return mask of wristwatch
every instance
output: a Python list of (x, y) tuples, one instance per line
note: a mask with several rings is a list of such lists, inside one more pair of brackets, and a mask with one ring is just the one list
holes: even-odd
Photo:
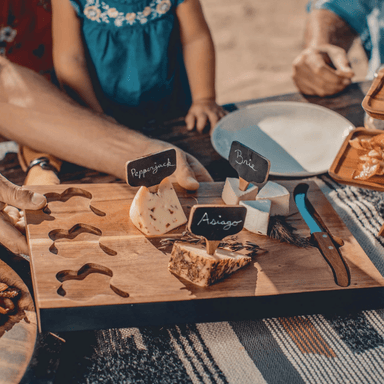
[(57, 176), (58, 172), (57, 169), (53, 166), (51, 165), (49, 160), (48, 158), (43, 156), (44, 157), (35, 158), (37, 159), (32, 160), (28, 167), (26, 171), (27, 174), (31, 168), (38, 165), (44, 170), (48, 170), (53, 171)]

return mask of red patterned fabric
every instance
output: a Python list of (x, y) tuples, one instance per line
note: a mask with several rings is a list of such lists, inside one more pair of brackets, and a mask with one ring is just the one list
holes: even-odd
[(0, 0), (0, 54), (4, 55), (13, 62), (27, 67), (49, 78), (53, 70), (52, 55), (51, 16), (51, 9), (50, 0)]

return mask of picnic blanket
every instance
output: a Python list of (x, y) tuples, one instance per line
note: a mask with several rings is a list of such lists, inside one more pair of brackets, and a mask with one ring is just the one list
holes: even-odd
[[(29, 383), (144, 383), (227, 383), (240, 384), (283, 383), (384, 383), (384, 309), (362, 311), (344, 315), (327, 315), (319, 313), (303, 316), (258, 319), (245, 321), (190, 324), (157, 327), (147, 327), (64, 333), (58, 335), (67, 341), (63, 343), (48, 334), (43, 334), (28, 376)], [(384, 274), (384, 239), (376, 236), (383, 222), (384, 210), (384, 193), (337, 184), (328, 176), (316, 179), (322, 190), (380, 272)], [(382, 295), (376, 299), (384, 302)]]

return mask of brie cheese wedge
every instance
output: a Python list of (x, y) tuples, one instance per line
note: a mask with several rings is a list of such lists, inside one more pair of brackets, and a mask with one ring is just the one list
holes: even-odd
[(244, 192), (239, 189), (239, 178), (226, 178), (226, 179), (222, 194), (222, 200), (228, 205), (238, 205), (241, 200), (251, 200), (255, 199), (258, 191), (258, 187), (251, 184), (250, 183), (248, 187)]
[(287, 216), (289, 213), (289, 208), (290, 194), (288, 190), (283, 186), (277, 183), (270, 181), (268, 181), (259, 192), (256, 197), (256, 200), (271, 200), (271, 205), (270, 216), (274, 216), (278, 215)]
[(241, 201), (240, 204), (246, 207), (247, 211), (246, 218), (244, 224), (244, 228), (251, 232), (263, 235), (267, 235), (270, 214), (271, 206), (271, 200), (254, 200), (252, 201)]

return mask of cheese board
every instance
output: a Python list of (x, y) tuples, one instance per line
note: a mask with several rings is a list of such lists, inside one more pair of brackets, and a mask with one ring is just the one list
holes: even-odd
[[(134, 226), (129, 217), (130, 206), (137, 189), (124, 184), (94, 184), (47, 186), (31, 186), (32, 190), (45, 194), (49, 205), (42, 211), (26, 211), (26, 233), (31, 255), (31, 268), (39, 326), (40, 330), (59, 331), (164, 324), (183, 322), (212, 321), (246, 318), (262, 314), (262, 305), (276, 303), (275, 298), (280, 298), (284, 304), (289, 298), (304, 293), (310, 295), (323, 294), (328, 298), (337, 296), (339, 292), (356, 292), (361, 289), (384, 287), (383, 278), (315, 183), (308, 180), (308, 197), (322, 221), (323, 227), (336, 239), (343, 239), (339, 250), (350, 273), (350, 284), (346, 287), (339, 287), (336, 283), (331, 269), (317, 247), (304, 248), (252, 233), (244, 229), (235, 236), (237, 244), (257, 244), (257, 251), (252, 257), (252, 262), (223, 280), (207, 287), (200, 287), (174, 275), (167, 270), (172, 246), (164, 245), (169, 240), (180, 240), (186, 237), (184, 225), (164, 235), (147, 237)], [(202, 183), (199, 189), (192, 193), (174, 185), (186, 217), (195, 204), (224, 204), (221, 198), (224, 182)], [(291, 192), (290, 211), (287, 220), (301, 236), (308, 237), (310, 233), (293, 200), (292, 193), (299, 181), (286, 180), (279, 182)]]

